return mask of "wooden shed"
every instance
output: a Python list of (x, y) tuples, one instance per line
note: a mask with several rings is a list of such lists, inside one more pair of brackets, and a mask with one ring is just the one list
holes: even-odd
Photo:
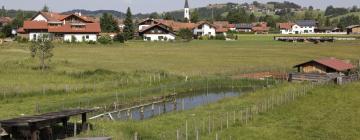
[(296, 70), (300, 73), (324, 73), (322, 74), (329, 73), (341, 73), (345, 74), (349, 72), (353, 69), (355, 68), (352, 64), (345, 61), (334, 58), (321, 58), (323, 59), (319, 59), (313, 60), (299, 64), (293, 67), (298, 69)]
[(347, 34), (360, 34), (360, 25), (352, 25), (350, 26), (349, 26), (345, 29), (347, 29)]
[(294, 68), (298, 68), (296, 73), (290, 73), (289, 77), (289, 81), (302, 81), (321, 82), (325, 82), (334, 81), (335, 83), (339, 83), (339, 78), (348, 77), (350, 76), (352, 70), (355, 69), (355, 66), (345, 61), (334, 58), (321, 58), (323, 59), (318, 59), (305, 62), (294, 66)]

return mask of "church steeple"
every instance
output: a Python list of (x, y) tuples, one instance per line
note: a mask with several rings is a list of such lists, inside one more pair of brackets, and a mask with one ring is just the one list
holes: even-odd
[(184, 8), (189, 8), (188, 0), (185, 0), (185, 4)]
[(188, 20), (189, 22), (190, 20), (190, 11), (189, 7), (188, 0), (185, 0), (184, 13), (184, 19)]

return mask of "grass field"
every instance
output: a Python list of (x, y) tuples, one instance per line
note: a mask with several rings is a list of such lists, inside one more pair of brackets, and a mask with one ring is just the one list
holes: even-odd
[[(233, 127), (225, 131), (219, 132), (220, 137), (224, 138), (228, 138), (228, 136), (232, 136), (237, 139), (257, 140), (261, 139), (274, 140), (286, 140), (290, 139), (295, 140), (316, 140), (320, 139), (333, 140), (354, 140), (359, 139), (360, 135), (359, 131), (360, 129), (360, 120), (359, 118), (360, 112), (359, 108), (360, 104), (358, 101), (360, 98), (358, 89), (360, 88), (360, 83), (358, 82), (352, 84), (340, 87), (338, 86), (326, 86), (313, 90), (308, 96), (286, 106), (278, 108), (273, 111), (258, 116), (250, 123), (246, 126)], [(206, 136), (202, 139), (210, 139), (215, 136)]]
[[(39, 63), (30, 57), (28, 49), (29, 44), (7, 43), (0, 45), (0, 119), (33, 114), (37, 113), (37, 109), (44, 111), (49, 111), (78, 106), (89, 107), (104, 105), (118, 101), (117, 96), (122, 97), (119, 102), (126, 103), (171, 93), (174, 88), (186, 91), (187, 85), (183, 84), (185, 80), (198, 81), (197, 87), (203, 87), (204, 79), (226, 79), (230, 76), (244, 73), (260, 71), (291, 71), (293, 65), (312, 59), (324, 57), (336, 57), (342, 59), (348, 59), (355, 63), (360, 59), (360, 41), (337, 41), (333, 43), (295, 43), (272, 41), (272, 35), (240, 35), (238, 41), (193, 41), (189, 43), (177, 42), (171, 43), (131, 41), (124, 44), (101, 45), (77, 44), (55, 44), (54, 55), (49, 64), (51, 68), (45, 72), (34, 69)], [(237, 99), (223, 101), (218, 104), (200, 108), (182, 113), (176, 113), (155, 118), (142, 123), (132, 122), (107, 122), (95, 123), (100, 125), (100, 129), (88, 135), (95, 135), (100, 134), (101, 128), (108, 128), (105, 134), (110, 134), (119, 139), (131, 137), (133, 131), (137, 130), (146, 135), (151, 135), (158, 132), (175, 120), (182, 120), (192, 113), (203, 113), (207, 110), (219, 110), (226, 111), (226, 105), (236, 104), (240, 106), (259, 99), (249, 99), (257, 93), (243, 100)], [(280, 85), (280, 87), (266, 91), (260, 91), (259, 96), (269, 92), (286, 89), (298, 85)], [(160, 124), (151, 132), (146, 131), (144, 124), (151, 125)], [(173, 134), (180, 122), (172, 125), (168, 131)], [(149, 139), (159, 139), (158, 135), (154, 136)], [(238, 81), (243, 84), (252, 84), (247, 82)], [(234, 132), (228, 129), (229, 133)]]

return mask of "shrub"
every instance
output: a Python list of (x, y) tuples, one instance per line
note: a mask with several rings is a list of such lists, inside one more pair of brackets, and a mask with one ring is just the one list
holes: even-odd
[(100, 37), (99, 36), (98, 42), (102, 44), (111, 44), (112, 42), (112, 40), (110, 36), (109, 35), (105, 35)]
[(96, 41), (90, 40), (86, 43), (91, 44), (96, 44)]
[(165, 36), (163, 40), (165, 41), (168, 41), (168, 38), (166, 37)]
[(16, 41), (20, 43), (27, 43), (29, 40), (27, 38), (19, 36), (17, 36), (15, 37), (15, 41)]
[(119, 33), (120, 34), (118, 34), (114, 37), (114, 41), (117, 42), (124, 43), (125, 42), (125, 38), (124, 35)]
[(71, 41), (72, 43), (76, 43), (77, 41), (76, 37), (73, 35), (71, 37)]
[(5, 38), (6, 37), (4, 33), (0, 32), (0, 38)]
[(178, 34), (179, 39), (183, 40), (184, 41), (188, 42), (192, 40), (193, 34), (191, 30), (187, 29), (181, 29)]
[(216, 35), (215, 39), (218, 40), (225, 40), (227, 38), (223, 35), (225, 34), (220, 34)]

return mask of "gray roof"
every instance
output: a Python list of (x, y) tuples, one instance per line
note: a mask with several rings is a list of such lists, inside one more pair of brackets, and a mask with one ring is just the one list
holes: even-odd
[(189, 8), (188, 0), (185, 0), (185, 8)]
[(357, 27), (359, 27), (360, 25), (351, 25), (345, 28), (350, 29)]
[(236, 24), (236, 29), (250, 29), (254, 26), (250, 23), (238, 23), (240, 24)]
[(318, 23), (314, 20), (299, 20), (295, 22), (297, 25), (302, 26), (316, 26), (317, 24)]

